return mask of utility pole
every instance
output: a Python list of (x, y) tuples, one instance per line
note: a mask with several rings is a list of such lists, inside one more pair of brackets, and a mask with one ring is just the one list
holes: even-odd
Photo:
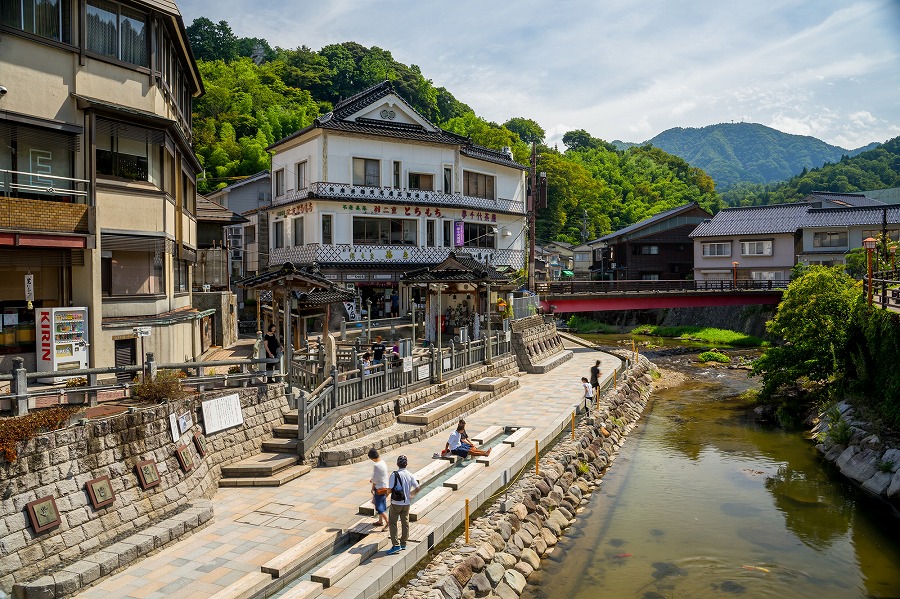
[(537, 180), (536, 163), (537, 159), (536, 148), (536, 142), (532, 141), (532, 146), (530, 170), (530, 183), (526, 209), (529, 227), (528, 287), (529, 291), (535, 292), (535, 242), (536, 224), (535, 195), (537, 188)]
[(582, 240), (582, 244), (585, 244), (587, 240), (587, 230), (588, 214), (585, 208), (583, 212)]

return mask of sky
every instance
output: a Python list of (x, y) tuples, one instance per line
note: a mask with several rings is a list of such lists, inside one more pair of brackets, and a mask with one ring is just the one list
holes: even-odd
[(519, 0), (515, 2), (406, 0), (177, 0), (187, 26), (198, 16), (227, 21), (237, 36), (265, 38), (273, 47), (294, 48), (304, 45), (316, 50), (328, 44), (352, 41), (389, 50), (398, 62), (418, 65), (425, 77), (444, 87), (483, 118), (500, 123), (516, 116), (534, 119), (546, 130), (548, 143), (558, 142), (566, 131), (584, 129), (600, 139), (642, 142), (672, 127), (695, 127), (739, 121), (760, 123), (788, 133), (812, 136), (849, 150), (900, 135), (900, 0), (773, 0), (759, 1), (685, 0)]

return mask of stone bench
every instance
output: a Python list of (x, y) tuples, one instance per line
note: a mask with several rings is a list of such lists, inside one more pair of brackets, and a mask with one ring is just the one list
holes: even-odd
[(455, 491), (466, 482), (484, 469), (484, 464), (478, 463), (477, 462), (463, 468), (456, 474), (445, 481), (442, 485)]
[(507, 444), (514, 447), (516, 444), (521, 443), (524, 438), (528, 436), (533, 429), (528, 427), (522, 427), (505, 439), (503, 440), (502, 444)]
[(323, 529), (301, 541), (265, 563), (261, 567), (261, 571), (277, 578), (288, 576), (320, 560), (331, 553), (340, 541), (343, 532), (339, 529)]
[(412, 503), (410, 511), (410, 521), (417, 521), (433, 509), (453, 493), (453, 489), (443, 486), (431, 491), (422, 497), (417, 499)]
[(489, 466), (492, 460), (500, 457), (514, 445), (504, 443), (500, 443), (492, 448), (490, 456), (481, 456), (476, 459), (476, 462)]
[(530, 373), (535, 374), (543, 374), (549, 371), (572, 358), (573, 354), (572, 350), (564, 350), (538, 362), (532, 362), (526, 370)]
[(505, 431), (504, 427), (495, 425), (489, 427), (486, 429), (475, 435), (471, 436), (472, 441), (481, 445), (485, 444)]
[(445, 416), (470, 404), (478, 402), (482, 397), (481, 393), (476, 391), (454, 391), (424, 404), (411, 410), (401, 413), (398, 417), (398, 422), (428, 426), (432, 423), (440, 421)]
[(507, 377), (485, 377), (469, 384), (469, 388), (474, 391), (491, 392), (495, 392), (508, 384), (510, 379)]
[(13, 596), (19, 599), (50, 598), (69, 596), (89, 586), (99, 579), (130, 565), (151, 552), (157, 550), (208, 522), (213, 518), (213, 509), (212, 502), (207, 500), (198, 500), (186, 509), (168, 517), (147, 528), (133, 534), (94, 553), (89, 554), (57, 571), (43, 576), (31, 582), (13, 585)]
[(345, 576), (367, 559), (389, 544), (390, 540), (386, 533), (377, 533), (366, 537), (354, 545), (322, 567), (314, 571), (309, 577), (312, 582), (320, 583), (326, 589)]

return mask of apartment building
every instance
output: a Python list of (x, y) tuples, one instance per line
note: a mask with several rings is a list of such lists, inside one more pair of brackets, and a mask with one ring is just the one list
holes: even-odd
[(43, 308), (85, 307), (88, 314), (78, 344), (87, 349), (91, 366), (131, 363), (137, 359), (134, 326), (152, 327), (144, 346), (163, 361), (193, 359), (199, 353), (199, 312), (192, 308), (190, 279), (197, 248), (195, 182), (200, 166), (191, 149), (191, 103), (204, 89), (189, 46), (183, 19), (172, 0), (3, 0), (0, 14), (0, 144), (0, 310), (3, 314), (0, 352), (5, 370), (12, 356), (23, 356), (29, 369), (50, 352), (64, 359), (74, 344), (46, 342), (54, 322), (36, 331), (35, 315)]

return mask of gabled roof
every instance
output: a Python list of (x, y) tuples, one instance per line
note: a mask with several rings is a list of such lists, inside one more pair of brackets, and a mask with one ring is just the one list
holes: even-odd
[(196, 214), (198, 222), (216, 222), (226, 224), (235, 224), (248, 222), (247, 219), (217, 203), (203, 196), (197, 196)]
[(231, 191), (244, 185), (270, 177), (270, 173), (268, 170), (264, 170), (235, 182), (215, 191), (208, 193), (205, 197), (212, 199), (220, 195), (231, 192)]
[(666, 219), (700, 206), (695, 202), (691, 202), (656, 214), (648, 218), (611, 233), (589, 242), (589, 245), (610, 241), (621, 236), (627, 235), (662, 221)]
[[(505, 153), (473, 144), (470, 139), (444, 130), (430, 122), (395, 91), (390, 81), (385, 81), (358, 93), (351, 97), (338, 103), (331, 112), (314, 120), (312, 124), (274, 143), (266, 149), (270, 151), (315, 129), (323, 129), (343, 132), (388, 137), (396, 139), (427, 142), (445, 145), (460, 146), (460, 152), (469, 157), (527, 171), (525, 166), (518, 163)], [(398, 104), (413, 122), (401, 122), (386, 114), (380, 119), (361, 116), (366, 108), (374, 107), (387, 98), (390, 104)]]
[(511, 283), (510, 279), (498, 271), (492, 265), (482, 263), (468, 255), (451, 251), (446, 259), (437, 265), (422, 268), (404, 273), (401, 279), (407, 283), (434, 283), (465, 282), (469, 283), (488, 282), (500, 284)]
[(266, 271), (234, 282), (241, 288), (270, 289), (279, 285), (284, 285), (289, 289), (294, 289), (299, 286), (304, 288), (304, 290), (315, 289), (333, 290), (336, 286), (333, 282), (325, 278), (319, 271), (317, 266), (313, 264), (299, 266), (289, 262), (284, 264), (278, 269)]
[(702, 223), (690, 233), (689, 237), (730, 236), (738, 235), (761, 234), (795, 233), (802, 225), (804, 219), (810, 207), (807, 203), (793, 203), (767, 206), (727, 208), (716, 214), (713, 218)]
[(886, 212), (888, 224), (893, 225), (900, 224), (900, 206), (891, 206), (884, 205), (876, 207), (865, 206), (850, 208), (810, 208), (802, 224), (803, 227), (818, 227), (881, 226)]
[[(828, 192), (826, 191), (814, 191), (803, 198), (801, 201), (806, 202), (821, 202), (834, 205), (836, 207), (880, 206), (885, 204), (879, 200), (869, 197), (864, 192), (854, 193)], [(827, 208), (827, 205), (823, 205), (822, 208)]]

